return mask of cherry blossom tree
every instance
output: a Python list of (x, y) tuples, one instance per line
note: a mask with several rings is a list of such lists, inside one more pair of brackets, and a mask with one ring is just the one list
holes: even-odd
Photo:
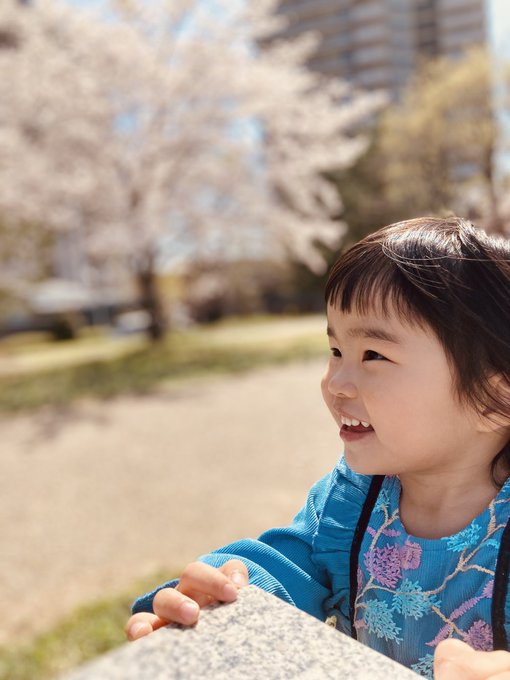
[(158, 259), (165, 253), (189, 253), (198, 260), (232, 256), (255, 247), (276, 257), (294, 256), (318, 272), (325, 265), (316, 244), (337, 245), (346, 227), (339, 219), (343, 205), (337, 191), (325, 178), (326, 171), (350, 166), (366, 146), (361, 126), (383, 102), (381, 95), (353, 93), (345, 83), (325, 79), (304, 67), (315, 41), (308, 36), (292, 43), (275, 39), (284, 21), (274, 13), (275, 0), (245, 3), (223, 0), (112, 0), (105, 17), (88, 15), (54, 0), (35, 0), (27, 7), (14, 0), (4, 0), (0, 9), (0, 234), (3, 260), (0, 286), (38, 277), (43, 247), (50, 254), (55, 241), (70, 239), (81, 253), (80, 277), (96, 268), (116, 272), (114, 262), (135, 274), (142, 301), (151, 316), (151, 336), (156, 339), (164, 333), (165, 320), (155, 282)]

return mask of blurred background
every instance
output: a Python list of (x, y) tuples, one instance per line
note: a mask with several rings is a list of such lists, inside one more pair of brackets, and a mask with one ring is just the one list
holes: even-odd
[(0, 629), (0, 678), (49, 678), (119, 643), (131, 598), (177, 572), (203, 551), (291, 520), (313, 482), (333, 466), (340, 451), (338, 437), (321, 404), (319, 381), (327, 356), (322, 293), (326, 272), (341, 250), (384, 224), (425, 214), (460, 214), (493, 233), (510, 234), (509, 92), (510, 6), (503, 0), (39, 0), (3, 0), (0, 9), (0, 403), (2, 431), (0, 521), (1, 568), (0, 593), (6, 608)]

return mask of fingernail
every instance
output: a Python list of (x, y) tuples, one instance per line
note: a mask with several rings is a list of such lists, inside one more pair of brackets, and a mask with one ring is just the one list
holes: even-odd
[[(145, 635), (149, 632), (150, 626), (148, 623), (140, 622), (132, 625), (129, 631), (129, 637), (134, 640), (142, 636), (141, 634)], [(145, 633), (141, 632), (145, 629)]]
[(182, 622), (186, 624), (190, 624), (195, 622), (198, 617), (199, 611), (199, 607), (197, 603), (192, 601), (185, 601), (180, 607), (180, 611)]
[(235, 600), (237, 597), (237, 588), (231, 583), (226, 583), (223, 589), (223, 599), (226, 601), (230, 601), (228, 602)]
[(247, 581), (246, 576), (243, 572), (239, 571), (233, 571), (230, 575), (230, 579), (236, 586), (241, 587), (247, 585)]

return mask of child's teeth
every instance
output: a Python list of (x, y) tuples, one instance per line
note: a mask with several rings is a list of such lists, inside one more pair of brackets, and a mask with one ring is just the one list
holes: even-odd
[(369, 422), (363, 421), (361, 421), (355, 418), (349, 418), (347, 417), (342, 415), (341, 417), (341, 421), (343, 425), (350, 426), (358, 426), (361, 424), (364, 428), (368, 428), (371, 427)]

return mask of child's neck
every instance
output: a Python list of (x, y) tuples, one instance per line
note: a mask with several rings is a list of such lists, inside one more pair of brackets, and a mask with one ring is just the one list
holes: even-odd
[(402, 490), (399, 511), (401, 520), (407, 532), (414, 536), (427, 539), (436, 539), (455, 534), (463, 529), (484, 510), (497, 495), (499, 490), (489, 475), (485, 481), (457, 477), (451, 480), (446, 477), (431, 480), (401, 477)]

